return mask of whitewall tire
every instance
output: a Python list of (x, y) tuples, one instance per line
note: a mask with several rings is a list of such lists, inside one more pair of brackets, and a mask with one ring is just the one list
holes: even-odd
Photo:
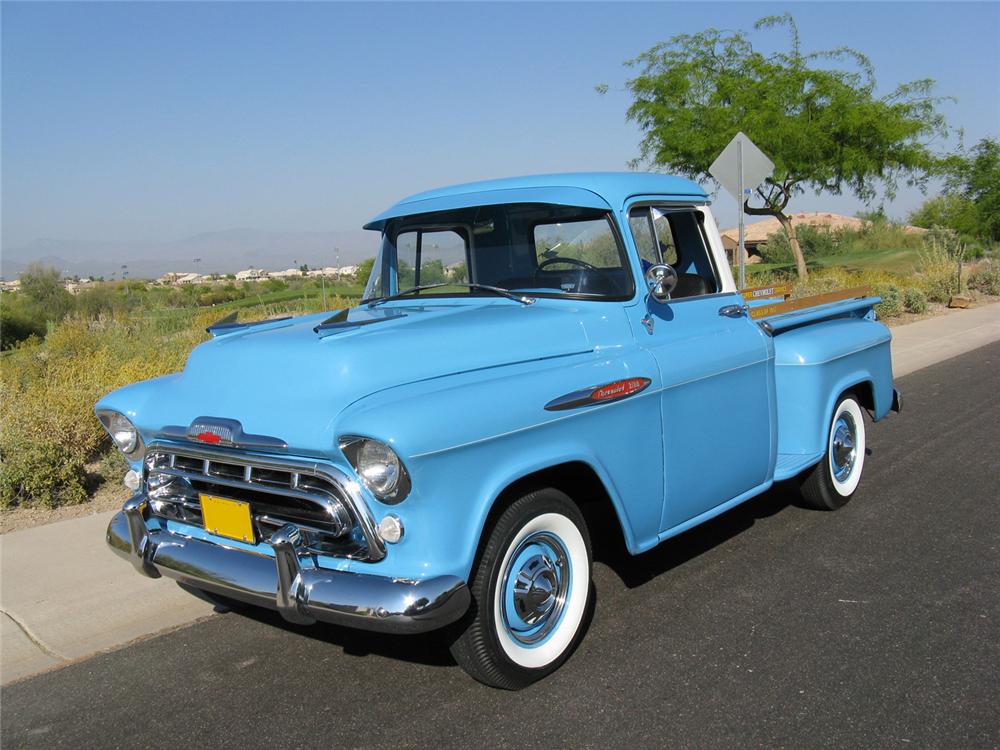
[(827, 510), (833, 510), (843, 506), (851, 499), (861, 480), (867, 450), (864, 412), (853, 393), (846, 393), (838, 400), (826, 429), (826, 451), (821, 461), (804, 474), (801, 486), (803, 499), (811, 506)]
[(457, 662), (477, 680), (496, 687), (518, 690), (552, 672), (567, 659), (583, 634), (591, 605), (591, 549), (585, 521), (576, 505), (565, 494), (547, 487), (530, 493), (516, 500), (499, 516), (485, 540), (469, 585), (475, 602), (466, 628), (451, 647)]

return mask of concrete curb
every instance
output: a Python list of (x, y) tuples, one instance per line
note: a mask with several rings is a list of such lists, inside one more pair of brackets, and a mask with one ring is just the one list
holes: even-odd
[(894, 376), (899, 377), (988, 344), (1000, 339), (1000, 302), (982, 307), (955, 311), (948, 314), (892, 328), (893, 338), (892, 347)]
[(105, 542), (105, 532), (113, 511), (0, 535), (0, 568), (3, 574), (0, 607), (3, 611), (0, 650), (0, 683), (5, 683), (124, 644), (138, 638), (189, 622), (212, 613), (212, 606), (169, 584), (137, 575), (129, 565), (108, 551)]
[[(109, 512), (0, 535), (0, 567), (2, 571), (0, 653), (0, 683), (4, 684), (192, 622), (213, 613), (210, 605), (190, 595), (168, 581), (144, 578), (105, 547), (105, 529), (113, 513)], [(893, 329), (893, 367), (896, 378), (1000, 339), (1000, 303), (907, 324)]]

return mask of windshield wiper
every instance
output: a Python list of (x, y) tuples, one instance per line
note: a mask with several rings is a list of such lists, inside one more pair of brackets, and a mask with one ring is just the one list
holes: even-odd
[(475, 290), (483, 290), (491, 292), (526, 305), (534, 304), (535, 298), (519, 295), (501, 287), (475, 283), (464, 283), (443, 282), (439, 283), (415, 286), (389, 296), (374, 298), (367, 303), (370, 308), (382, 303), (398, 299), (427, 290), (449, 286), (459, 286)]

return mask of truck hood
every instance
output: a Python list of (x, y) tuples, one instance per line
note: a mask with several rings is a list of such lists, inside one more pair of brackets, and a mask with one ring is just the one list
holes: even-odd
[(363, 306), (340, 312), (326, 328), (315, 329), (331, 317), (327, 313), (242, 328), (228, 329), (192, 350), (183, 372), (129, 386), (106, 396), (98, 406), (127, 413), (147, 440), (156, 438), (166, 426), (187, 426), (200, 415), (240, 420), (245, 432), (276, 437), (286, 442), (290, 452), (306, 455), (327, 455), (335, 441), (335, 418), (344, 408), (361, 398), (387, 388), (446, 375), (580, 353), (595, 349), (578, 306), (564, 301), (523, 305), (507, 300), (476, 300), (369, 307)]

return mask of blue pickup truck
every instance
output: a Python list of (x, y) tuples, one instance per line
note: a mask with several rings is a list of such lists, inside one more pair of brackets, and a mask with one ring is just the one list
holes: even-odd
[(145, 576), (173, 578), (196, 595), (233, 599), (273, 608), (292, 623), (324, 622), (392, 634), (446, 628), (455, 660), (475, 678), (494, 687), (518, 689), (557, 669), (582, 638), (592, 605), (592, 542), (612, 534), (636, 555), (765, 491), (777, 480), (795, 480), (806, 503), (830, 511), (847, 503), (859, 485), (867, 450), (864, 414), (878, 421), (901, 403), (892, 383), (889, 330), (874, 317), (875, 298), (859, 294), (812, 306), (738, 293), (704, 190), (692, 182), (667, 175), (630, 173), (533, 176), (454, 186), (407, 197), (365, 225), (382, 239), (362, 300), (353, 308), (300, 317), (246, 322), (229, 317), (208, 329), (213, 337), (193, 350), (182, 372), (127, 386), (100, 399), (95, 412), (132, 467), (125, 482), (136, 491), (106, 531), (108, 544)]

